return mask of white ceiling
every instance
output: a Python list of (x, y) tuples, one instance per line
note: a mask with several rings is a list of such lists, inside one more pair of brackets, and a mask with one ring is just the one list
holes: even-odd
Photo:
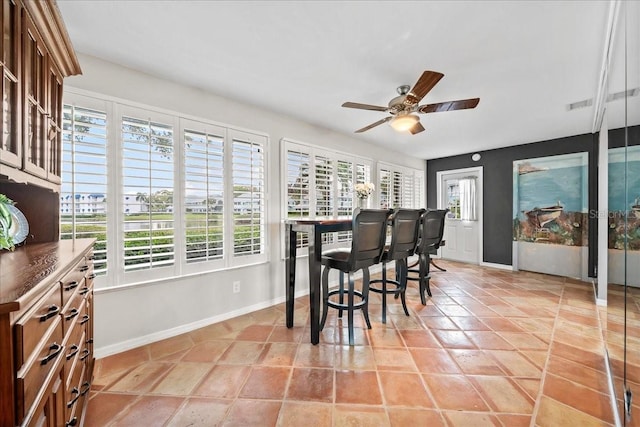
[[(594, 106), (567, 112), (567, 104), (596, 96), (604, 46), (609, 1), (348, 1), (118, 1), (57, 0), (76, 51), (264, 108), (378, 144), (388, 144), (396, 150), (419, 158), (434, 158), (591, 132)], [(401, 84), (413, 85), (424, 70), (441, 71), (445, 76), (423, 100), (422, 104), (476, 97), (481, 99), (477, 109), (421, 115), (421, 122), (427, 131), (414, 135), (397, 133), (385, 124), (358, 135), (353, 131), (384, 117), (389, 113), (341, 108), (344, 101), (386, 105)]]

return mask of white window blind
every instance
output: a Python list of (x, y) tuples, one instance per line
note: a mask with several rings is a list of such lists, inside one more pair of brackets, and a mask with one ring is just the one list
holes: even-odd
[(348, 216), (353, 212), (354, 204), (354, 166), (352, 162), (341, 160), (337, 160), (337, 216)]
[(380, 194), (379, 198), (379, 202), (380, 208), (384, 209), (388, 209), (393, 207), (392, 179), (392, 174), (390, 170), (384, 169), (379, 169), (378, 174), (378, 187)]
[(320, 155), (315, 155), (315, 190), (316, 194), (315, 201), (315, 213), (317, 217), (332, 217), (334, 213), (333, 209), (334, 205), (334, 200), (333, 177), (334, 171), (333, 164), (333, 160), (328, 157)]
[[(356, 197), (354, 189), (355, 183), (371, 182), (371, 161), (351, 155), (332, 151), (318, 146), (290, 141), (283, 138), (282, 162), (283, 168), (283, 174), (286, 178), (287, 183), (282, 195), (285, 202), (284, 210), (287, 218), (335, 218), (339, 216), (350, 216), (356, 204)], [(343, 242), (350, 240), (351, 232), (341, 232), (334, 235), (327, 234), (323, 235), (324, 243)], [(308, 243), (308, 236), (304, 233), (298, 233), (297, 247), (305, 247)]]
[(106, 207), (107, 185), (107, 115), (102, 104), (98, 103), (95, 109), (66, 103), (63, 108), (63, 135), (62, 180), (60, 199), (60, 239), (95, 238), (94, 255), (94, 271), (97, 276), (107, 274), (107, 211)]
[(184, 129), (183, 133), (184, 139), (184, 217), (186, 246), (185, 247), (187, 264), (222, 259), (224, 254), (224, 129), (195, 123), (189, 125), (193, 128), (197, 127), (202, 130)]
[(234, 247), (233, 252), (236, 257), (242, 256), (264, 254), (265, 202), (265, 155), (263, 143), (254, 141), (252, 137), (235, 136), (232, 143), (233, 167), (232, 175), (233, 183), (234, 209), (233, 216)]
[(122, 172), (123, 218), (123, 237), (124, 271), (130, 271), (148, 269), (155, 267), (173, 265), (175, 260), (174, 245), (174, 142), (172, 125), (155, 121), (149, 118), (123, 116), (121, 122), (122, 154), (123, 168)]
[[(310, 161), (311, 157), (309, 153), (301, 149), (291, 148), (286, 150), (286, 178), (287, 182), (286, 199), (287, 206), (286, 210), (288, 218), (306, 218), (310, 217), (310, 193), (313, 191), (310, 185)], [(308, 245), (308, 233), (297, 233), (297, 247), (303, 247)]]
[(378, 185), (380, 193), (379, 206), (384, 209), (391, 208), (424, 208), (424, 176), (422, 171), (409, 168), (385, 164), (381, 164), (378, 169)]

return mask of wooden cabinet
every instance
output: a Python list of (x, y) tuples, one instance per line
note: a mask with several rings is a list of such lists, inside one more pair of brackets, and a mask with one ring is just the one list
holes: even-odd
[(25, 244), (12, 252), (0, 251), (0, 427), (20, 425), (33, 426), (53, 426), (80, 425), (85, 401), (89, 391), (93, 364), (93, 331), (92, 327), (93, 287), (92, 239), (59, 241), (59, 196), (61, 179), (63, 78), (80, 73), (80, 68), (56, 4), (54, 0), (0, 0), (0, 19), (3, 29), (0, 39), (0, 90), (3, 105), (0, 109), (0, 192), (15, 201), (29, 222), (29, 235)]
[(78, 239), (28, 245), (0, 254), (0, 391), (1, 400), (0, 426), (30, 425), (51, 426), (80, 425), (90, 387), (94, 360), (92, 311), (93, 305), (93, 239)]
[(62, 135), (62, 98), (64, 77), (80, 73), (80, 68), (56, 4), (53, 0), (0, 0), (0, 18), (3, 24), (3, 35), (0, 39), (0, 69), (2, 73), (1, 87), (3, 106), (0, 110), (0, 192), (16, 202), (17, 206), (25, 215), (31, 229), (26, 243), (51, 242), (59, 239), (59, 198), (61, 179)]
[(0, 124), (2, 131), (0, 142), (0, 179), (35, 185), (58, 191), (61, 180), (62, 116), (63, 77), (80, 73), (79, 65), (57, 7), (53, 0), (0, 0), (4, 37), (0, 43), (0, 67), (3, 72), (2, 92), (3, 102)]

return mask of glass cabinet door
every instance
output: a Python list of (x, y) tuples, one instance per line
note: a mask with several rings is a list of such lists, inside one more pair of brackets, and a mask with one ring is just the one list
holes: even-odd
[(21, 167), (21, 156), (20, 131), (17, 121), (19, 114), (19, 83), (18, 78), (19, 70), (17, 54), (19, 39), (19, 9), (13, 0), (2, 0), (0, 4), (0, 18), (3, 22), (3, 35), (0, 41), (0, 70), (2, 70), (2, 77), (1, 87), (3, 103), (0, 120), (2, 133), (0, 140), (0, 162), (16, 167)]

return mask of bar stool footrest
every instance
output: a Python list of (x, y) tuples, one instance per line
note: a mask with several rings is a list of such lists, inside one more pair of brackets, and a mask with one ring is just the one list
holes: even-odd
[[(366, 305), (367, 301), (364, 297), (361, 291), (357, 290), (354, 290), (354, 297), (360, 298), (360, 301), (354, 302), (353, 309), (362, 309)], [(326, 302), (328, 306), (333, 308), (347, 310), (351, 307), (346, 303), (342, 303), (335, 302), (330, 299)], [(334, 295), (339, 295), (341, 291), (337, 290), (332, 290), (328, 292), (327, 297), (329, 298)], [(348, 298), (348, 292), (343, 291), (343, 297)]]

